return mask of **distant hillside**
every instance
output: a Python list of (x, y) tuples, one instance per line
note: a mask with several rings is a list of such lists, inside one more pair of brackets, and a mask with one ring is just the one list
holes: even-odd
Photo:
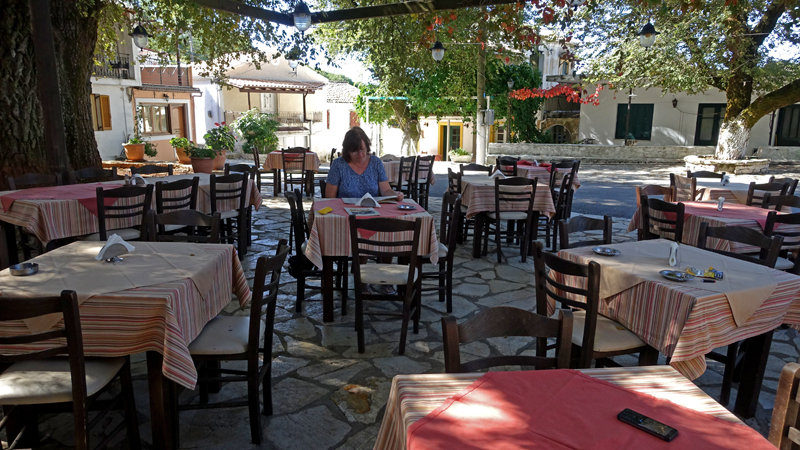
[(344, 75), (336, 74), (320, 69), (314, 69), (316, 72), (332, 81), (336, 81), (345, 82), (352, 85), (355, 83), (350, 78)]

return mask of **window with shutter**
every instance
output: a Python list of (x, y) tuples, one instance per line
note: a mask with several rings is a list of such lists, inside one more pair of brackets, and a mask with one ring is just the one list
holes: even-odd
[(112, 130), (110, 103), (109, 96), (92, 94), (90, 97), (91, 105), (92, 124), (95, 131), (107, 131)]
[[(627, 139), (644, 140), (651, 140), (654, 104), (630, 104), (630, 121), (628, 125), (628, 135)], [(615, 139), (626, 139), (625, 134), (628, 103), (619, 103), (617, 110), (617, 117), (615, 133)]]
[(725, 114), (726, 104), (699, 104), (694, 144), (697, 145), (716, 146), (718, 140), (721, 121)]
[(112, 129), (111, 114), (109, 96), (100, 96), (101, 113), (102, 121), (102, 127), (103, 131), (113, 130)]

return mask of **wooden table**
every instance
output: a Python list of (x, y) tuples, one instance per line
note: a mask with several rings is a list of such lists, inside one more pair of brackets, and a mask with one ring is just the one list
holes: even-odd
[[(473, 242), (473, 258), (481, 258), (482, 231), (486, 218), (486, 213), (495, 212), (495, 189), (494, 178), (483, 175), (467, 175), (462, 177), (462, 205), (467, 206), (466, 219), (475, 217), (476, 221)], [(555, 208), (550, 190), (547, 183), (537, 183), (533, 209), (549, 218), (555, 214)], [(503, 211), (527, 211), (527, 205), (522, 202), (505, 203), (509, 209), (505, 209), (501, 201), (501, 207)]]
[[(66, 200), (49, 198), (40, 200), (32, 199), (16, 199), (10, 209), (6, 212), (0, 202), (0, 269), (19, 262), (14, 230), (14, 226), (20, 226), (38, 238), (45, 246), (53, 240), (81, 236), (98, 232), (98, 218), (75, 199)], [(196, 176), (200, 178), (197, 210), (206, 213), (211, 213), (210, 194), (210, 174), (184, 174), (161, 177), (150, 177), (146, 179), (152, 183), (160, 181), (169, 182), (185, 179), (190, 179)], [(254, 206), (257, 211), (261, 207), (262, 198), (254, 180), (249, 180), (250, 187), (247, 191), (247, 204)], [(126, 219), (113, 219), (114, 228), (123, 228), (141, 225), (139, 216)], [(234, 209), (238, 207), (238, 200), (227, 200), (220, 209)], [(123, 186), (122, 180), (97, 184), (113, 188)], [(68, 185), (57, 187), (58, 190), (68, 191), (72, 188)], [(125, 200), (135, 202), (135, 199), (118, 199), (119, 204), (125, 204)], [(0, 195), (8, 194), (16, 191), (2, 191)]]
[[(599, 312), (623, 325), (661, 353), (671, 358), (670, 364), (689, 379), (695, 379), (706, 371), (705, 355), (715, 348), (748, 339), (750, 343), (744, 365), (746, 369), (743, 375), (734, 412), (744, 417), (754, 415), (771, 341), (772, 331), (783, 323), (800, 324), (800, 277), (772, 269), (765, 269), (777, 285), (743, 324), (737, 327), (725, 294), (705, 289), (698, 279), (684, 284), (667, 280), (645, 281), (615, 295), (600, 300)], [(594, 260), (602, 266), (610, 259), (593, 253), (590, 247), (560, 250), (559, 257), (584, 264)], [(649, 246), (659, 242), (665, 242), (664, 250), (669, 248), (666, 241), (643, 241), (610, 245), (621, 250), (623, 254), (612, 259), (624, 262), (625, 254), (638, 246)], [(576, 279), (555, 273), (556, 279), (569, 285), (576, 285)], [(702, 261), (686, 261), (685, 257), (680, 269), (686, 266), (709, 267)], [(659, 252), (659, 258), (663, 257), (665, 270), (670, 268), (666, 263), (668, 252)], [(722, 255), (712, 254), (715, 258), (731, 259)], [(696, 252), (711, 253), (695, 248)]]
[[(173, 448), (171, 404), (175, 383), (191, 389), (195, 387), (197, 375), (188, 347), (209, 320), (216, 316), (231, 300), (232, 293), (236, 295), (242, 308), (249, 304), (251, 293), (234, 246), (226, 244), (196, 244), (208, 255), (196, 255), (199, 269), (203, 262), (215, 264), (214, 277), (209, 292), (200, 293), (192, 279), (180, 279), (166, 283), (95, 295), (82, 302), (79, 306), (84, 347), (86, 356), (115, 357), (146, 352), (154, 448), (163, 449)], [(93, 261), (92, 257), (104, 243), (76, 242), (33, 259), (44, 271), (49, 257), (53, 254), (74, 259), (101, 276), (106, 263)], [(30, 332), (24, 322), (1, 323), (0, 332), (4, 334), (24, 334)], [(147, 256), (142, 247), (132, 254)], [(186, 245), (178, 243), (160, 243), (160, 245)], [(29, 280), (34, 284), (37, 280), (33, 275)], [(64, 326), (62, 320), (55, 326)], [(48, 295), (60, 295), (59, 291)], [(0, 295), (5, 294), (0, 286)]]
[[(282, 189), (282, 183), (280, 175), (283, 165), (282, 151), (273, 151), (266, 155), (263, 167), (265, 170), (269, 170), (273, 172), (273, 177), (274, 197), (281, 193)], [(306, 152), (302, 168), (306, 173), (307, 182), (305, 188), (307, 193), (313, 194), (313, 173), (319, 171), (320, 164), (320, 160), (317, 154), (313, 152)], [(293, 163), (289, 165), (293, 168), (300, 169), (299, 163)]]
[[(344, 204), (342, 199), (315, 199), (309, 219), (310, 227), (310, 233), (306, 247), (305, 254), (314, 265), (323, 270), (323, 322), (330, 322), (334, 320), (333, 277), (333, 264), (335, 259), (351, 256), (351, 249), (348, 216), (343, 212), (332, 212), (321, 216), (314, 212), (327, 206), (331, 206), (340, 210)], [(422, 222), (421, 232), (422, 240), (419, 246), (419, 255), (429, 257), (434, 265), (438, 262), (438, 243), (433, 216), (419, 206), (412, 214), (400, 215), (399, 219), (412, 221), (421, 218)], [(375, 209), (384, 217), (391, 207), (395, 212), (397, 207), (393, 204), (384, 204)], [(376, 241), (383, 241), (392, 238), (391, 234), (377, 232), (370, 239)], [(403, 203), (414, 204), (413, 200), (405, 199)], [(349, 207), (355, 205), (345, 205)]]
[[(469, 386), (483, 375), (482, 373), (467, 373), (463, 374), (432, 374), (398, 375), (394, 377), (384, 417), (374, 446), (374, 450), (405, 450), (407, 431), (412, 424), (430, 413), (451, 397)], [(741, 421), (682, 375), (669, 366), (651, 366), (647, 367), (634, 367), (591, 369), (580, 370), (585, 374), (638, 392), (647, 394), (735, 423), (741, 423)]]

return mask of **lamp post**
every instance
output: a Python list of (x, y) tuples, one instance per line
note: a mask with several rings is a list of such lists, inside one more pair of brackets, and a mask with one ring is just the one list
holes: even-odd
[(507, 83), (509, 91), (509, 94), (507, 100), (507, 115), (505, 127), (506, 136), (505, 137), (505, 141), (506, 143), (510, 142), (511, 124), (511, 119), (512, 115), (511, 114), (512, 110), (511, 105), (511, 99), (510, 94), (513, 89), (514, 85), (514, 79), (509, 79)]
[[(654, 43), (657, 35), (659, 34), (651, 22), (647, 22), (642, 28), (638, 35), (640, 38), (640, 45), (646, 49), (649, 49)], [(629, 88), (628, 103), (626, 117), (626, 122), (624, 140), (624, 145), (629, 145), (629, 128), (631, 109), (631, 102), (633, 97), (635, 96), (632, 92), (632, 88)]]
[(632, 88), (629, 88), (628, 101), (626, 116), (626, 122), (624, 140), (624, 145), (627, 146), (629, 145), (629, 129), (631, 110), (631, 102), (633, 97), (636, 95), (632, 93)]

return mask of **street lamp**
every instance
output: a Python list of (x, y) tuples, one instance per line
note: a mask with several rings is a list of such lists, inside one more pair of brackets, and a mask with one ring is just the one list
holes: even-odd
[(288, 62), (289, 66), (295, 71), (298, 66), (298, 61), (294, 59), (289, 59)]
[(445, 52), (445, 49), (443, 45), (440, 41), (436, 41), (434, 45), (430, 49), (433, 59), (438, 62), (442, 60)]
[(297, 2), (293, 14), (293, 18), (295, 27), (301, 32), (306, 31), (311, 25), (311, 13), (307, 5), (301, 0)]
[(654, 44), (656, 37), (660, 33), (656, 31), (652, 23), (648, 22), (648, 23), (644, 25), (640, 32), (638, 34), (640, 37), (640, 43), (643, 47), (648, 48)]
[(130, 35), (133, 39), (134, 44), (138, 47), (143, 49), (147, 47), (148, 43), (149, 35), (144, 27), (140, 24), (135, 27), (133, 31)]
[(514, 85), (514, 79), (508, 79), (507, 83), (509, 90), (509, 95), (507, 101), (507, 116), (505, 126), (505, 141), (506, 143), (510, 142), (510, 135), (511, 115), (512, 111), (511, 104), (511, 99), (510, 94), (512, 90)]

